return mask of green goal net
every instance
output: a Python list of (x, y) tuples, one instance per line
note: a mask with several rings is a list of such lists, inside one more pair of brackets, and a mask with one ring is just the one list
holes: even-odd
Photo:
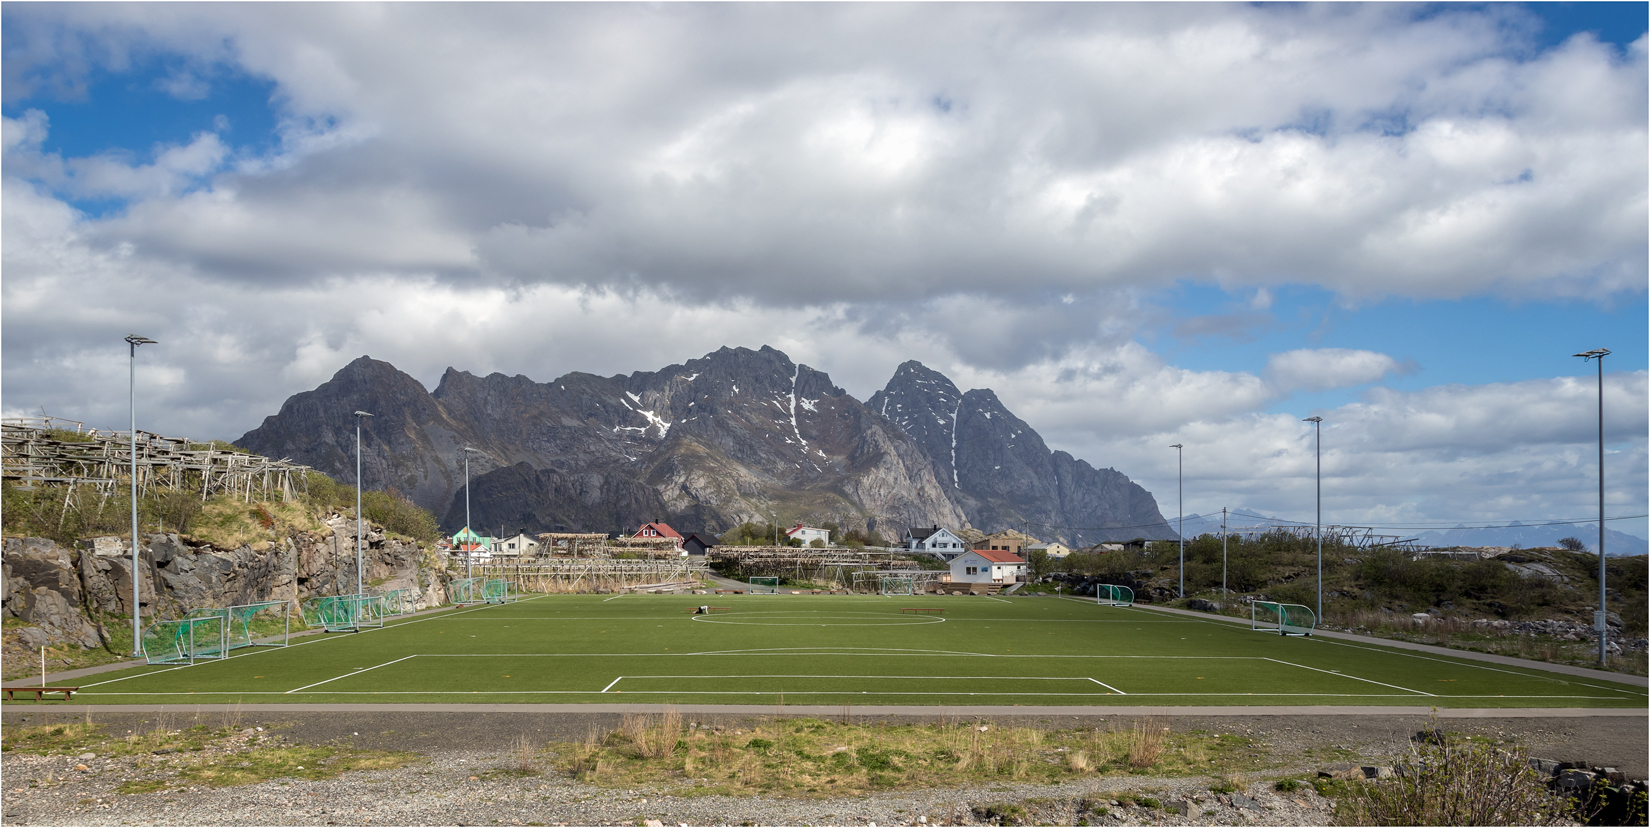
[(384, 626), (385, 608), (383, 596), (352, 594), (346, 595), (314, 597), (303, 604), (303, 614), (307, 625), (321, 627), (329, 632), (355, 631), (365, 627), (380, 627)]
[(898, 577), (882, 577), (880, 581), (880, 594), (885, 595), (909, 596), (914, 594), (914, 582), (912, 578)]
[(417, 595), (416, 591), (410, 588), (401, 588), (387, 591), (381, 595), (386, 615), (403, 615), (415, 611)]
[[(251, 603), (220, 608), (197, 608), (191, 610), (184, 618), (201, 618), (216, 617), (222, 619), (225, 627), (225, 647), (230, 650), (250, 646), (288, 646), (290, 639), (290, 621), (289, 602), (283, 600)], [(265, 640), (259, 641), (254, 634), (254, 618), (262, 614), (269, 623), (261, 625), (267, 633)], [(278, 629), (273, 622), (276, 614), (280, 620)]]
[(474, 604), (483, 602), (483, 578), (463, 578), (456, 579), (449, 583), (448, 589), (450, 604)]
[(490, 579), (485, 582), (483, 590), (484, 602), (492, 604), (501, 604), (517, 600), (517, 596), (513, 591), (511, 582), (506, 579)]
[(199, 660), (225, 658), (229, 649), (226, 641), (227, 629), (226, 618), (220, 614), (211, 614), (154, 623), (145, 628), (141, 636), (141, 643), (146, 661), (150, 664), (183, 663), (192, 664)]
[(1311, 609), (1303, 605), (1264, 601), (1253, 601), (1251, 605), (1251, 629), (1286, 635), (1311, 636), (1317, 620)]
[(1134, 602), (1134, 594), (1129, 587), (1107, 584), (1096, 584), (1096, 601), (1102, 605), (1118, 607), (1130, 607)]
[(777, 594), (780, 581), (780, 578), (776, 576), (753, 576), (748, 579), (750, 586), (750, 590), (751, 594)]

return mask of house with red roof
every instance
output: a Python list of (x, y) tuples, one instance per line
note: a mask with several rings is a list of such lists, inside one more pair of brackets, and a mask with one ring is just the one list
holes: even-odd
[(650, 522), (642, 526), (632, 537), (637, 538), (649, 538), (654, 539), (663, 538), (673, 540), (677, 550), (682, 549), (683, 536), (667, 524), (663, 522)]
[(952, 559), (950, 563), (950, 583), (1012, 584), (1021, 581), (1027, 573), (1026, 561), (1018, 555), (1011, 552), (996, 550), (971, 550)]

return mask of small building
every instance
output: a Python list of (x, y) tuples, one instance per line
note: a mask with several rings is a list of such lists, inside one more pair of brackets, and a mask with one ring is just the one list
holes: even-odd
[(1008, 552), (987, 550), (971, 550), (958, 556), (950, 561), (950, 583), (974, 583), (1007, 584), (1015, 583), (1023, 579), (1027, 571), (1025, 560), (1019, 556)]
[(1026, 553), (1037, 551), (1042, 551), (1051, 559), (1061, 559), (1070, 554), (1072, 550), (1059, 542), (1051, 542), (1047, 543), (1034, 543), (1027, 545), (1025, 549)]
[(1004, 551), (1023, 556), (1028, 545), (1038, 543), (1038, 539), (1011, 529), (989, 535), (972, 545), (973, 550)]
[(495, 539), (491, 540), (491, 548), (494, 555), (509, 557), (531, 556), (536, 554), (539, 547), (539, 540), (529, 536), (523, 531), (512, 537)]
[(934, 553), (947, 561), (967, 551), (967, 547), (963, 540), (948, 530), (937, 526), (908, 528), (901, 543), (910, 551), (920, 551)]
[(475, 533), (467, 527), (451, 537), (451, 549), (453, 553), (474, 560), (490, 559), (492, 555), (492, 539)]
[(800, 541), (803, 546), (809, 546), (815, 540), (819, 540), (825, 545), (830, 545), (830, 534), (828, 530), (811, 527), (807, 527), (798, 522), (795, 527), (785, 530), (786, 537)]
[(694, 532), (684, 536), (680, 547), (689, 555), (705, 555), (711, 549), (718, 545), (718, 539), (712, 535)]
[(678, 532), (663, 522), (655, 521), (643, 525), (632, 537), (637, 538), (647, 538), (654, 539), (663, 538), (673, 540), (677, 549), (681, 550), (683, 538)]

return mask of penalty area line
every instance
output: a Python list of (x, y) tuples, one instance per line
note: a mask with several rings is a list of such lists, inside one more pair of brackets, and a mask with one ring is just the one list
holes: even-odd
[(1112, 686), (1091, 677), (1087, 677), (1089, 681), (1091, 681), (1116, 693), (1122, 695), (1128, 695), (1128, 694)]
[(418, 654), (413, 654), (374, 666), (353, 671), (349, 673), (341, 675), (288, 691), (284, 694), (291, 694), (340, 679), (358, 675), (365, 672), (417, 657)]

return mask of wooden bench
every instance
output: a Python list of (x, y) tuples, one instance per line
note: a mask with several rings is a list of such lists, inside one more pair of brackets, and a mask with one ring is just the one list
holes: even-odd
[(14, 700), (14, 693), (34, 693), (36, 701), (42, 701), (45, 694), (52, 693), (61, 693), (64, 701), (70, 700), (73, 693), (78, 691), (80, 687), (6, 687), (0, 689), (7, 701)]
[(900, 611), (904, 613), (944, 613), (946, 609), (940, 608), (920, 607), (918, 608), (902, 608)]

